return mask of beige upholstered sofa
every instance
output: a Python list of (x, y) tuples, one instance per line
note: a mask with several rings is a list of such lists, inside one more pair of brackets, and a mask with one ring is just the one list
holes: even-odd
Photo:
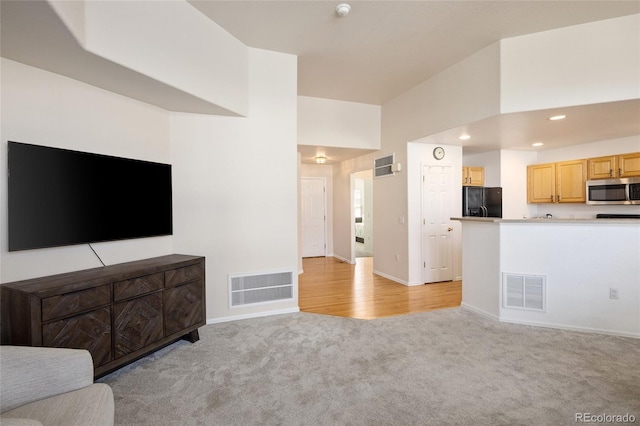
[(105, 384), (93, 384), (93, 365), (90, 353), (86, 350), (32, 347), (0, 346), (0, 426), (17, 425), (62, 425), (67, 426), (114, 425), (114, 400), (111, 388)]

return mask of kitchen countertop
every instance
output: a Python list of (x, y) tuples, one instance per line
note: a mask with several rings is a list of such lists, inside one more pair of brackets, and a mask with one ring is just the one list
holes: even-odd
[(640, 219), (608, 219), (586, 218), (553, 218), (549, 219), (545, 218), (534, 218), (512, 219), (485, 217), (452, 217), (450, 220), (485, 223), (534, 223), (538, 224), (543, 223), (576, 224), (597, 224), (601, 225), (606, 224), (633, 224), (640, 225)]

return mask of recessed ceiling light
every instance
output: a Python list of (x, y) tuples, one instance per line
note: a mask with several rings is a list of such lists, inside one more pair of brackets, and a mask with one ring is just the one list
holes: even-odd
[(458, 137), (460, 138), (458, 139), (463, 140), (467, 140), (471, 138), (470, 135), (466, 134), (464, 134)]
[(327, 158), (324, 156), (316, 156), (315, 158), (315, 162), (318, 164), (322, 164), (326, 163)]
[(545, 144), (541, 142), (535, 142), (537, 143), (533, 143), (532, 146), (537, 147), (542, 146)]
[(549, 117), (549, 120), (553, 121), (562, 120), (566, 118), (566, 115), (557, 115)]

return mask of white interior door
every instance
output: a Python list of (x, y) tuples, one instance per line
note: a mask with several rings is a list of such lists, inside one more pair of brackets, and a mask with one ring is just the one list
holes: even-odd
[(301, 178), (301, 189), (302, 257), (326, 256), (326, 213), (325, 182), (325, 178)]
[(422, 212), (423, 220), (422, 249), (423, 257), (423, 281), (427, 283), (445, 281), (453, 280), (453, 245), (451, 235), (453, 228), (450, 220), (452, 200), (452, 166), (424, 165), (423, 169)]

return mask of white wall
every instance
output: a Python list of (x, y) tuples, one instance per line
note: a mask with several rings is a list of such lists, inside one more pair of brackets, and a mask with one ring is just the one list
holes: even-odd
[(640, 14), (628, 16), (542, 32), (501, 40), (501, 47), (501, 112), (504, 113), (634, 99), (640, 98)]
[[(296, 150), (296, 60), (295, 56), (250, 49), (249, 73), (251, 88), (248, 118), (222, 117), (193, 114), (175, 114), (54, 74), (7, 60), (2, 59), (2, 144), (0, 166), (1, 221), (6, 224), (6, 141), (11, 140), (168, 163), (173, 165), (174, 236), (94, 244), (95, 249), (106, 263), (110, 264), (173, 253), (206, 255), (207, 315), (209, 322), (248, 315), (297, 310), (297, 297), (292, 301), (232, 310), (228, 307), (227, 274), (265, 272), (282, 269), (297, 271), (297, 172), (298, 160)], [(7, 253), (6, 227), (2, 227), (1, 260), (3, 282), (101, 266), (87, 245)]]
[(498, 114), (500, 110), (500, 43), (494, 43), (463, 60), (406, 92), (384, 103), (382, 107), (382, 150), (394, 150), (397, 144), (401, 144)]
[[(7, 252), (7, 192), (7, 140), (159, 162), (171, 163), (171, 149), (169, 135), (169, 121), (166, 111), (68, 78), (2, 58), (1, 63), (2, 110), (0, 157), (0, 220), (2, 232), (0, 244), (0, 258), (2, 265), (1, 281), (6, 282), (101, 266), (99, 261), (87, 245), (81, 245), (14, 252)], [(173, 253), (172, 236), (101, 243), (92, 245), (107, 265)]]
[(327, 216), (325, 226), (326, 224), (326, 235), (327, 233), (326, 250), (327, 256), (333, 256), (333, 193), (333, 166), (329, 164), (300, 164), (300, 177), (321, 177), (326, 179), (326, 206)]
[(527, 166), (537, 162), (537, 153), (533, 151), (500, 150), (501, 187), (503, 188), (503, 218), (508, 219), (517, 219), (535, 217), (538, 211), (537, 205), (527, 203)]
[[(452, 128), (492, 116), (499, 113), (499, 44), (495, 43), (467, 58), (399, 96), (384, 103), (382, 107), (382, 145), (380, 155), (396, 153), (396, 161), (404, 165), (409, 164), (407, 156), (407, 143)], [(393, 178), (374, 180), (374, 209), (376, 216), (376, 225), (374, 229), (374, 269), (401, 282), (410, 282), (409, 261), (409, 227), (398, 223), (398, 217), (408, 217), (408, 173), (402, 173)], [(396, 254), (400, 255), (400, 261), (396, 261)]]
[(247, 66), (248, 50), (244, 45), (186, 1), (98, 1), (64, 2), (57, 1), (50, 3), (82, 46), (88, 51), (106, 59), (240, 115), (246, 115), (248, 85)]
[(640, 135), (622, 138), (595, 142), (552, 149), (541, 150), (537, 152), (537, 163), (542, 163), (555, 162), (587, 158), (636, 152), (640, 152)]
[[(640, 337), (640, 236), (640, 225), (598, 224), (593, 225), (550, 223), (541, 222), (532, 224), (500, 224), (500, 260), (501, 272), (545, 275), (547, 282), (547, 307), (544, 313), (504, 308), (500, 308), (500, 319), (504, 321), (583, 329)], [(618, 288), (619, 300), (609, 299), (609, 288)]]
[[(534, 223), (495, 223), (463, 221), (464, 250), (463, 257), (465, 277), (462, 292), (463, 306), (502, 321), (600, 332), (640, 337), (640, 227), (636, 224), (594, 223), (569, 223), (538, 221)], [(503, 307), (502, 273), (533, 275), (540, 275), (546, 278), (546, 307), (543, 312)], [(618, 288), (619, 298), (614, 300), (609, 297), (610, 288)]]
[(462, 225), (462, 259), (464, 275), (462, 289), (462, 306), (494, 319), (498, 319), (500, 314), (500, 278), (501, 274), (500, 255), (501, 250), (500, 239), (500, 225), (496, 223), (478, 223), (471, 221), (463, 221)]
[(220, 117), (191, 114), (171, 114), (171, 139), (175, 171), (174, 178), (174, 248), (177, 253), (206, 255), (207, 315), (210, 322), (274, 312), (297, 311), (297, 293), (295, 300), (264, 305), (231, 309), (229, 305), (228, 274), (292, 270), (297, 278), (298, 264), (298, 242), (297, 205), (298, 159), (296, 146), (297, 86), (296, 56), (255, 49), (249, 49), (249, 74), (250, 86), (248, 116), (244, 118)]
[(381, 106), (301, 96), (300, 96), (298, 96), (298, 144), (303, 145), (369, 149), (380, 149)]

